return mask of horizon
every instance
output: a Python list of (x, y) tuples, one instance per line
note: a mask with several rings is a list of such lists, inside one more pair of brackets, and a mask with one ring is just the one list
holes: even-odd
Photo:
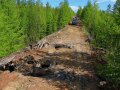
[[(79, 7), (79, 6), (83, 8), (83, 7), (87, 5), (88, 1), (89, 0), (68, 0), (69, 4), (69, 5), (72, 9), (74, 12), (78, 12), (77, 11)], [(107, 7), (109, 4), (113, 7), (116, 1), (117, 0), (97, 0), (97, 3), (100, 10), (107, 10)], [(51, 6), (52, 7), (58, 7), (61, 1), (62, 2), (65, 0), (42, 0), (40, 1), (44, 4), (42, 5), (46, 5), (46, 4), (48, 1)], [(96, 0), (90, 0), (92, 3), (93, 5), (93, 2)]]

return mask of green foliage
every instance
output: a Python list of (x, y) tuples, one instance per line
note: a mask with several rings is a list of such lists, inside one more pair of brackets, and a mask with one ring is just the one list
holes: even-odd
[(70, 22), (72, 17), (74, 16), (74, 13), (71, 8), (70, 8), (67, 0), (64, 0), (64, 2), (61, 2), (60, 5), (59, 15), (58, 22), (59, 20), (58, 24), (59, 28), (63, 28), (67, 23), (68, 25), (68, 22)]
[(57, 31), (58, 29), (58, 21), (59, 9), (58, 8), (54, 8), (53, 13), (53, 23), (52, 21), (53, 25), (52, 28), (53, 32)]
[(20, 48), (21, 48), (25, 45), (24, 44), (23, 38), (24, 40), (23, 30), (24, 29), (20, 28), (20, 21), (18, 12), (18, 8), (16, 6), (16, 1), (14, 0), (5, 0), (1, 3), (0, 4), (0, 14), (1, 12), (0, 17), (0, 57), (3, 56), (7, 55), (11, 53), (12, 53)]
[(46, 18), (47, 20), (46, 25), (47, 23), (46, 34), (48, 35), (52, 33), (53, 31), (52, 32), (53, 28), (52, 29), (53, 24), (52, 21), (53, 23), (53, 15), (52, 10), (48, 2), (46, 5)]
[(80, 18), (81, 18), (82, 10), (82, 8), (80, 6), (77, 12), (77, 16)]
[(114, 6), (113, 11), (115, 16), (114, 16), (116, 20), (116, 21), (120, 26), (120, 0), (117, 0)]
[(0, 57), (3, 57), (12, 53), (24, 47), (29, 44), (35, 43), (36, 42), (47, 35), (48, 35), (58, 30), (58, 28), (61, 28), (65, 26), (69, 22), (71, 18), (74, 14), (69, 5), (67, 1), (67, 0), (64, 1), (59, 7), (53, 8), (49, 5), (49, 3), (46, 4), (46, 8), (40, 1), (41, 0), (4, 0), (0, 0)]
[[(93, 38), (91, 45), (92, 43), (93, 45), (93, 47), (97, 47), (106, 49), (107, 51), (107, 53), (104, 58), (108, 63), (108, 64), (104, 66), (98, 67), (98, 72), (100, 75), (105, 77), (109, 79), (111, 83), (111, 87), (118, 87), (120, 84), (120, 53), (119, 49), (120, 51), (120, 28), (119, 24), (120, 25), (119, 21), (120, 19), (118, 19), (120, 14), (118, 14), (119, 12), (119, 6), (118, 4), (119, 0), (116, 1), (115, 7), (113, 12), (117, 12), (115, 13), (109, 12), (101, 11), (99, 10), (97, 4), (92, 5), (91, 2), (88, 2), (87, 7), (86, 5), (82, 11), (81, 17), (84, 24), (87, 28), (87, 30)], [(110, 7), (109, 5), (109, 9), (110, 11)], [(114, 10), (118, 9), (117, 10), (117, 11)], [(117, 15), (117, 20), (116, 18)]]

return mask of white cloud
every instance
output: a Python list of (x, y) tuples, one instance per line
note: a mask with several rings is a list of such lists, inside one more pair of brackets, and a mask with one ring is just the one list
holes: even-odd
[(74, 12), (78, 12), (76, 11), (80, 8), (77, 6), (70, 6)]
[(118, 0), (111, 0), (109, 1), (115, 2)]
[(103, 3), (108, 1), (111, 2), (116, 2), (116, 0), (97, 0), (97, 3)]

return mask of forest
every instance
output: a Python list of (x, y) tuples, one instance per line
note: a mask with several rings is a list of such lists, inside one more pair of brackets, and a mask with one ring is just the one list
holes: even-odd
[(60, 3), (59, 7), (53, 8), (47, 3), (45, 7), (39, 0), (37, 0), (35, 3), (35, 0), (0, 0), (0, 57), (3, 57), (21, 49), (22, 48), (30, 44), (32, 44), (36, 42), (42, 38), (64, 27), (70, 21), (74, 14), (74, 13), (72, 10), (69, 6), (68, 1), (66, 0), (65, 1)]
[[(80, 6), (77, 14), (82, 21), (88, 33), (91, 35), (92, 39), (91, 43), (92, 47), (96, 47), (105, 49), (107, 51), (106, 55), (103, 57), (105, 61), (106, 60), (108, 64), (103, 66), (104, 65), (98, 65), (97, 68), (97, 72), (102, 76), (109, 80), (110, 80), (111, 84), (109, 85), (112, 87), (119, 87), (120, 85), (120, 0), (117, 0), (114, 6), (115, 7), (111, 7), (111, 5), (108, 5), (108, 7), (106, 11), (99, 10), (99, 8), (96, 2), (95, 1), (93, 5), (90, 1), (89, 1), (87, 5), (82, 9)], [(114, 90), (113, 88), (112, 90)]]
[[(0, 0), (0, 58), (2, 58), (24, 48), (30, 44), (33, 44), (37, 42), (44, 37), (53, 33), (61, 29), (67, 25), (71, 20), (74, 15), (75, 17), (75, 12), (71, 9), (67, 0), (65, 0), (58, 5), (60, 6), (53, 8), (48, 2), (45, 6), (40, 0)], [(89, 0), (87, 4), (84, 8), (79, 7), (79, 8), (76, 14), (82, 22), (83, 28), (85, 28), (86, 32), (88, 32), (92, 38), (91, 43), (90, 43), (92, 47), (103, 48), (106, 52), (102, 59), (103, 59), (108, 63), (104, 65), (101, 64), (97, 65), (96, 70), (97, 74), (98, 74), (103, 77), (110, 82), (110, 90), (115, 90), (112, 88), (120, 87), (120, 0), (116, 0), (116, 2), (113, 7), (109, 4), (108, 7), (106, 11), (100, 10), (98, 5), (96, 1), (93, 3)]]

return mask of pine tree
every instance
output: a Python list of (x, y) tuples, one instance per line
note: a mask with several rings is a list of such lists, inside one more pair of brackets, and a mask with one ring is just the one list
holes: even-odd
[[(92, 41), (91, 43), (93, 48), (97, 47), (98, 48), (102, 48), (106, 49), (107, 53), (102, 59), (106, 60), (108, 64), (104, 66), (105, 67), (99, 65), (98, 70), (97, 70), (100, 75), (106, 78), (110, 78), (109, 79), (111, 82), (111, 87), (118, 88), (120, 84), (119, 82), (120, 78), (119, 76), (120, 76), (119, 70), (120, 70), (119, 66), (120, 66), (119, 60), (120, 56), (119, 49), (120, 39), (119, 41), (120, 31), (120, 27), (118, 23), (119, 19), (120, 20), (118, 16), (119, 16), (118, 11), (119, 13), (119, 7), (118, 2), (120, 0), (117, 0), (117, 4), (118, 6), (114, 5), (118, 8), (115, 9), (113, 15), (112, 13), (99, 10), (97, 5), (95, 2), (93, 6), (89, 0), (88, 5), (83, 8), (81, 18), (83, 22), (87, 29), (86, 30), (93, 36), (94, 36)], [(115, 21), (115, 19), (117, 21), (117, 25)], [(109, 9), (110, 11), (110, 7), (109, 5)], [(99, 60), (99, 59), (100, 58), (96, 59)], [(112, 83), (113, 82), (115, 83)]]
[(118, 24), (119, 26), (120, 24), (120, 0), (117, 0), (114, 6), (113, 11), (115, 15), (116, 19), (116, 21)]
[(81, 18), (82, 10), (82, 8), (80, 6), (77, 12), (77, 16), (80, 18)]
[(108, 13), (111, 13), (111, 5), (109, 3), (107, 10)]
[(0, 0), (0, 47), (0, 57), (2, 57), (8, 55), (13, 52), (16, 51), (29, 44), (34, 43), (47, 35), (48, 35), (56, 31), (60, 28), (64, 27), (71, 19), (74, 14), (74, 13), (71, 8), (70, 8), (67, 0), (66, 0), (62, 3), (61, 4), (59, 8), (52, 8), (49, 4), (49, 3), (46, 4), (46, 8), (40, 1), (41, 0)]
[(56, 8), (54, 9), (53, 10), (53, 29), (52, 27), (53, 31), (54, 32), (58, 30), (58, 20), (59, 10), (60, 9)]
[(37, 0), (36, 2), (35, 9), (36, 13), (35, 11), (36, 15), (35, 13), (36, 18), (35, 16), (36, 22), (36, 28), (38, 32), (37, 31), (38, 40), (37, 41), (45, 36), (46, 36), (46, 14), (45, 7), (44, 9), (42, 2), (41, 4), (40, 0)]
[(2, 25), (0, 28), (1, 37), (0, 38), (2, 42), (0, 43), (2, 48), (1, 47), (2, 51), (1, 49), (0, 52), (2, 52), (1, 57), (3, 54), (3, 56), (11, 53), (15, 51), (24, 46), (23, 40), (24, 40), (23, 30), (20, 28), (20, 24), (19, 15), (17, 11), (18, 11), (18, 9), (16, 5), (16, 0), (11, 0), (13, 1), (9, 0), (4, 0), (2, 4), (2, 8), (1, 6), (2, 11), (2, 15), (3, 15), (5, 16), (0, 16), (2, 19), (1, 21)]
[(48, 2), (46, 5), (46, 20), (47, 24), (46, 33), (48, 35), (52, 33), (52, 29), (53, 23), (52, 24), (53, 20), (53, 14), (50, 6)]
[(59, 15), (58, 22), (59, 20), (58, 27), (61, 28), (62, 28), (70, 22), (72, 17), (74, 16), (74, 13), (69, 6), (68, 1), (66, 0), (63, 1), (65, 2), (61, 2), (60, 5)]

